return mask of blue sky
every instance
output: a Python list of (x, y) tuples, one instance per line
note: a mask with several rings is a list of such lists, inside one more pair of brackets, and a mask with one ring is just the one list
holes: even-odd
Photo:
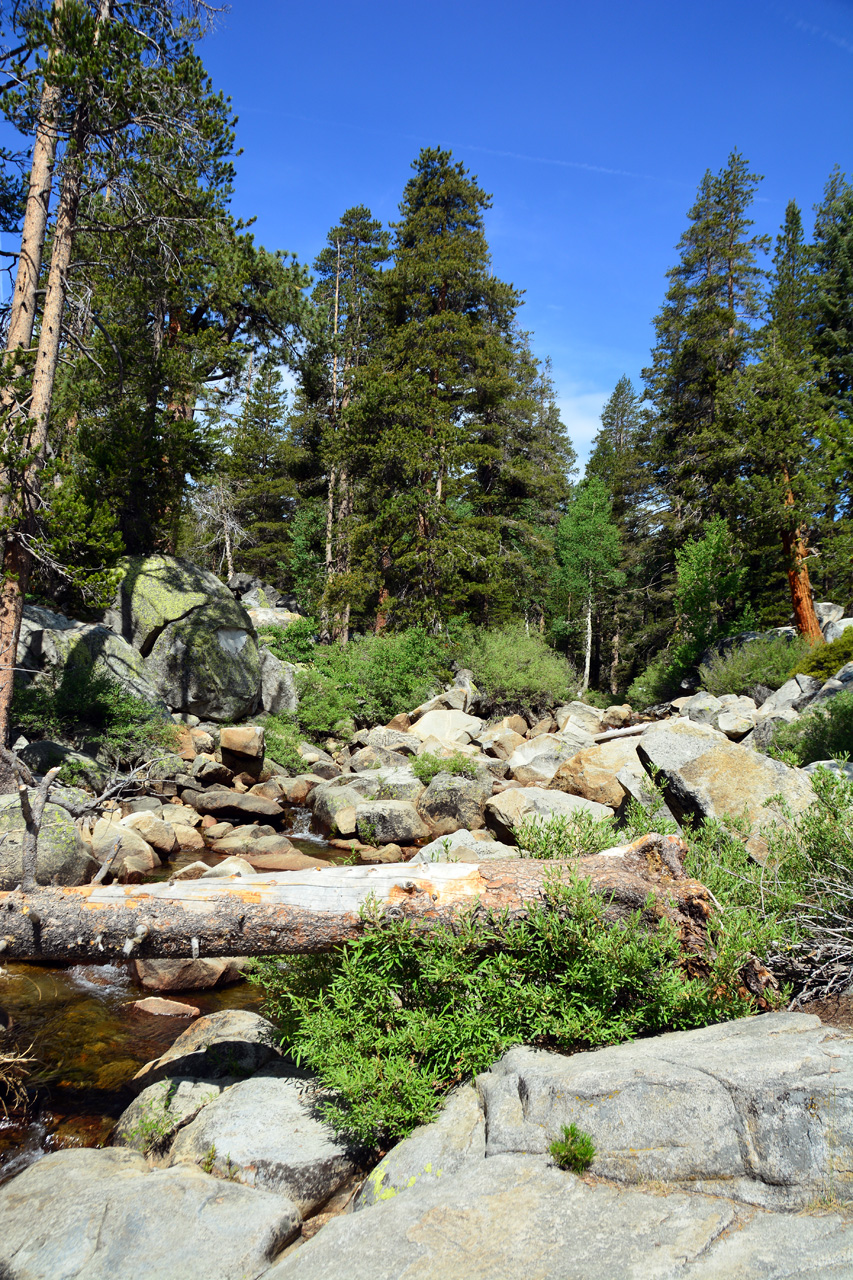
[(309, 264), (345, 208), (362, 202), (387, 223), (394, 218), (411, 161), (425, 144), (450, 148), (495, 197), (486, 221), (495, 272), (526, 291), (521, 317), (539, 357), (551, 356), (564, 419), (582, 458), (595, 431), (601, 406), (621, 373), (638, 382), (653, 338), (651, 327), (698, 182), (706, 168), (718, 170), (737, 147), (764, 178), (754, 212), (758, 230), (776, 233), (788, 198), (800, 202), (808, 227), (832, 165), (853, 173), (853, 0), (672, 0), (585, 5), (574, 3), (433, 0), (429, 5), (366, 0), (361, 5), (330, 0), (284, 5), (273, 0), (232, 0), (232, 9), (200, 49), (217, 86), (230, 94), (240, 119), (236, 213), (257, 218), (256, 235), (269, 248), (288, 249)]

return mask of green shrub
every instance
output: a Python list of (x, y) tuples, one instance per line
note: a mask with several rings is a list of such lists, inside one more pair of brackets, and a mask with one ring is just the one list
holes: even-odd
[(474, 761), (457, 752), (446, 758), (442, 758), (432, 753), (426, 752), (411, 761), (411, 770), (419, 780), (427, 787), (438, 773), (446, 773), (463, 776), (470, 779), (476, 779), (479, 773), (479, 768)]
[(118, 682), (88, 666), (68, 665), (61, 670), (53, 669), (28, 686), (15, 686), (10, 720), (30, 735), (67, 740), (117, 764), (134, 764), (160, 753), (174, 750), (177, 742), (177, 727), (162, 711), (130, 693)]
[(565, 701), (576, 693), (578, 685), (576, 674), (566, 659), (554, 651), (538, 632), (528, 634), (523, 625), (513, 625), (494, 630), (466, 631), (457, 642), (456, 651), (460, 665), (471, 670), (477, 687), (486, 698), (491, 712), (508, 712), (514, 710), (538, 710)]
[(297, 717), (303, 730), (311, 738), (343, 733), (347, 725), (385, 723), (395, 715), (418, 705), (450, 679), (448, 640), (432, 636), (418, 627), (401, 633), (366, 637), (343, 646), (315, 646), (313, 653), (313, 665), (296, 677), (301, 701)]
[(853, 660), (853, 626), (845, 630), (838, 639), (826, 644), (809, 645), (789, 675), (802, 674), (813, 676), (825, 681), (833, 677), (844, 665)]
[(302, 664), (312, 662), (316, 645), (317, 622), (312, 618), (299, 618), (285, 627), (280, 625), (262, 626), (259, 631), (259, 638), (281, 662)]
[(640, 709), (670, 700), (682, 692), (680, 684), (691, 669), (691, 662), (684, 646), (674, 651), (666, 650), (651, 661), (642, 673), (633, 680), (626, 692), (626, 701), (633, 707)]
[(780, 725), (775, 729), (770, 753), (778, 756), (783, 753), (789, 762), (802, 766), (820, 760), (853, 757), (853, 690), (845, 690), (812, 708), (794, 722)]
[(764, 636), (759, 639), (734, 647), (727, 652), (716, 655), (709, 663), (701, 665), (699, 669), (703, 689), (716, 696), (727, 693), (744, 695), (752, 685), (761, 684), (773, 690), (780, 688), (791, 676), (791, 669), (809, 658), (813, 652), (813, 645), (804, 637)]
[(442, 1095), (460, 1081), (487, 1068), (514, 1043), (528, 1043), (566, 1052), (609, 1044), (668, 1029), (687, 1028), (745, 1014), (755, 1006), (752, 997), (738, 993), (735, 977), (714, 966), (710, 980), (686, 976), (676, 928), (664, 918), (653, 933), (645, 931), (639, 912), (616, 924), (605, 922), (606, 903), (592, 893), (588, 882), (561, 868), (546, 883), (547, 906), (532, 904), (526, 920), (484, 919), (475, 912), (456, 916), (452, 929), (440, 927), (423, 936), (405, 924), (380, 918), (366, 921), (365, 932), (331, 957), (259, 961), (251, 977), (265, 991), (265, 1011), (279, 1023), (283, 1048), (317, 1073), (329, 1093), (319, 1106), (323, 1115), (338, 1131), (363, 1144), (393, 1141), (434, 1117)]
[(302, 736), (294, 719), (288, 716), (268, 715), (263, 720), (265, 735), (265, 754), (293, 776), (307, 771), (307, 767), (299, 754), (297, 747), (302, 740)]
[(620, 841), (615, 828), (615, 818), (609, 817), (599, 820), (586, 810), (579, 810), (569, 815), (559, 815), (545, 819), (536, 817), (523, 820), (513, 831), (521, 856), (539, 859), (568, 859), (596, 854)]
[(591, 1165), (596, 1153), (592, 1137), (572, 1124), (562, 1126), (562, 1137), (553, 1141), (549, 1147), (549, 1152), (560, 1168), (581, 1174)]

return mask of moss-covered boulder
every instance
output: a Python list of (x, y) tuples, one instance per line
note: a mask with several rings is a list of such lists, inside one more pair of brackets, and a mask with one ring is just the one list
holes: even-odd
[(115, 680), (130, 693), (151, 705), (161, 701), (146, 672), (142, 656), (129, 642), (106, 625), (80, 622), (39, 606), (25, 605), (17, 654), (17, 665), (24, 680), (41, 678), (46, 673), (58, 673), (85, 672)]
[[(43, 885), (75, 886), (87, 883), (99, 867), (80, 837), (72, 817), (57, 805), (48, 803), (45, 807), (42, 826), (39, 838), (36, 874), (37, 883)], [(24, 824), (17, 795), (0, 796), (0, 890), (12, 890), (22, 881), (22, 848)]]
[(258, 704), (262, 670), (253, 625), (249, 615), (214, 574), (187, 561), (166, 555), (126, 558), (116, 600), (104, 618), (105, 623), (137, 649), (142, 656), (147, 677), (170, 709), (217, 721), (237, 720), (252, 713)]

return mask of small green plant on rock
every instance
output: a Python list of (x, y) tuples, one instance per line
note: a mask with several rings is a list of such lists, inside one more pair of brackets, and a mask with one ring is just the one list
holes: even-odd
[(215, 1144), (211, 1144), (200, 1161), (200, 1166), (203, 1171), (208, 1174), (212, 1174), (216, 1160), (216, 1149)]
[(427, 787), (438, 773), (446, 773), (465, 777), (472, 780), (477, 778), (479, 770), (475, 762), (459, 752), (455, 752), (447, 758), (443, 758), (433, 753), (426, 752), (412, 760), (411, 770), (420, 781)]
[(589, 1168), (596, 1154), (595, 1146), (590, 1135), (573, 1124), (562, 1126), (562, 1137), (553, 1141), (549, 1147), (549, 1152), (561, 1169), (580, 1174)]

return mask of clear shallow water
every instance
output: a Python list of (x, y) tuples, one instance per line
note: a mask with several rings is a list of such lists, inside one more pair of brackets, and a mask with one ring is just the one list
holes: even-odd
[[(188, 1019), (140, 1014), (132, 1002), (153, 994), (134, 983), (124, 965), (80, 966), (65, 969), (10, 963), (0, 970), (0, 1008), (12, 1018), (11, 1037), (18, 1050), (36, 1059), (29, 1083), (31, 1106), (28, 1116), (4, 1116), (0, 1107), (0, 1183), (47, 1152), (70, 1146), (97, 1146), (106, 1143), (117, 1120), (133, 1096), (126, 1085), (142, 1064), (163, 1053), (192, 1022)], [(194, 1005), (204, 1014), (228, 1008), (258, 1009), (261, 993), (246, 981), (222, 988), (207, 991), (163, 993), (167, 997)], [(309, 831), (297, 809), (293, 831), (286, 832), (297, 848), (312, 856), (337, 861), (346, 856)], [(195, 852), (172, 859), (159, 875), (168, 875), (183, 864), (200, 859), (213, 864), (222, 859), (213, 854)]]

